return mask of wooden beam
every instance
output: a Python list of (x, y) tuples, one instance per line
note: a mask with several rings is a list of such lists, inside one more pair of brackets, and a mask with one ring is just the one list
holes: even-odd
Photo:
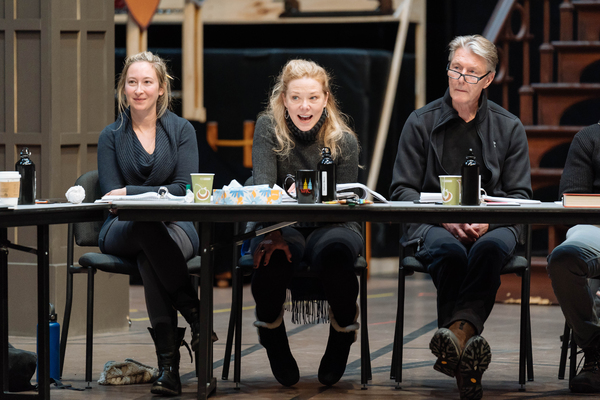
[(182, 30), (183, 75), (182, 82), (184, 90), (182, 90), (183, 96), (182, 104), (183, 108), (183, 117), (189, 120), (194, 120), (202, 122), (206, 122), (206, 112), (203, 101), (204, 88), (203, 83), (204, 78), (203, 73), (203, 36), (202, 7), (198, 6), (193, 0), (186, 0), (184, 11), (184, 16)]
[(147, 50), (147, 30), (141, 30), (139, 26), (130, 15), (128, 15), (126, 29), (126, 40), (127, 56), (135, 55), (136, 54)]
[(387, 139), (390, 121), (395, 98), (404, 50), (408, 29), (412, 0), (404, 0), (401, 6), (402, 10), (392, 61), (379, 125), (375, 144), (368, 175), (367, 186), (373, 190), (375, 189), (379, 175), (383, 153)]

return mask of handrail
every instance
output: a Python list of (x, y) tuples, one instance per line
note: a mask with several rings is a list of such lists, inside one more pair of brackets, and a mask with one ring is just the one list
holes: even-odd
[[(509, 90), (508, 85), (514, 80), (509, 74), (509, 62), (510, 44), (516, 42), (522, 43), (522, 84), (519, 90), (521, 100), (520, 109), (520, 116), (523, 123), (529, 126), (533, 121), (533, 91), (530, 85), (530, 42), (533, 37), (530, 33), (530, 0), (498, 0), (494, 11), (483, 32), (484, 37), (496, 44), (500, 58), (495, 77), (494, 84), (502, 85), (502, 105), (505, 109), (509, 110)], [(512, 31), (513, 17), (516, 13), (520, 18), (520, 25), (517, 32)], [(544, 32), (549, 31), (549, 13), (544, 12)], [(545, 10), (549, 10), (549, 0), (543, 0)], [(544, 35), (545, 43), (549, 40), (548, 35)]]
[(499, 0), (497, 3), (493, 13), (484, 30), (482, 36), (489, 40), (493, 43), (497, 42), (500, 36), (502, 30), (508, 21), (511, 14), (512, 9), (516, 0)]

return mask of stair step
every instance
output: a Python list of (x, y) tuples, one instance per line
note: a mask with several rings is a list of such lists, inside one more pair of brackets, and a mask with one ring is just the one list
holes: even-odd
[(560, 183), (560, 179), (562, 175), (562, 169), (558, 168), (541, 168), (537, 167), (535, 168), (531, 168), (531, 178), (532, 190), (536, 191), (541, 188), (552, 186), (558, 186)]
[(600, 98), (600, 83), (537, 83), (530, 85), (537, 95), (538, 103), (538, 124), (543, 125), (559, 125), (561, 117), (566, 110), (577, 103), (587, 100), (596, 98)]
[(534, 268), (545, 268), (547, 265), (547, 258), (542, 256), (535, 256), (531, 257), (531, 267)]
[(531, 175), (540, 176), (540, 177), (544, 176), (551, 177), (560, 177), (562, 174), (563, 169), (559, 168), (532, 168), (531, 171)]
[(552, 45), (557, 55), (557, 74), (558, 82), (579, 82), (583, 71), (591, 64), (600, 60), (600, 41), (553, 41)]
[(600, 1), (589, 0), (585, 1), (573, 1), (573, 5), (577, 16), (577, 30), (578, 34), (577, 38), (580, 40), (591, 40), (593, 41), (600, 40)]
[(529, 125), (525, 127), (528, 138), (535, 137), (568, 137), (572, 138), (574, 134), (575, 134), (585, 127), (583, 126), (564, 126), (542, 125)]
[(550, 150), (562, 144), (570, 143), (577, 132), (583, 128), (578, 126), (526, 126), (525, 128), (527, 133), (530, 161), (532, 168), (539, 167), (542, 157)]

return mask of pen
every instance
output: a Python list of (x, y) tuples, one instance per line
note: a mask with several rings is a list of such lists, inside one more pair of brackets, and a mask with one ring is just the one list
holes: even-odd
[(367, 204), (373, 204), (373, 202), (369, 200), (360, 199), (356, 200), (349, 200), (343, 199), (345, 200), (338, 200), (323, 202), (323, 204), (346, 204), (351, 205), (360, 204), (358, 205)]

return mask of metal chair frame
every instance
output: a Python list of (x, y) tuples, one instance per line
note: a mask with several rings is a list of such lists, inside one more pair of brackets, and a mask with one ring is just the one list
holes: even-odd
[[(520, 330), (519, 371), (519, 391), (525, 391), (525, 373), (529, 381), (534, 381), (531, 331), (530, 312), (530, 294), (531, 226), (527, 224), (526, 257), (514, 256), (502, 267), (501, 274), (515, 273), (521, 277), (521, 297)], [(403, 350), (405, 293), (405, 278), (415, 272), (428, 273), (426, 267), (414, 257), (414, 251), (412, 247), (405, 248), (400, 244), (399, 257), (398, 303), (390, 379), (395, 380), (397, 389), (401, 388), (402, 376)]]

